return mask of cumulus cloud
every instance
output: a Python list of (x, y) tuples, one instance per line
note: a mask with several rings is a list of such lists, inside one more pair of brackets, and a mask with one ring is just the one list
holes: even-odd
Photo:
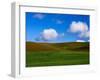
[(40, 33), (36, 38), (33, 39), (36, 41), (48, 41), (55, 40), (57, 38), (61, 38), (65, 36), (65, 33), (58, 33), (55, 29), (51, 28), (47, 28), (49, 29), (45, 29), (41, 32)]
[(88, 27), (85, 23), (81, 22), (77, 22), (73, 21), (70, 26), (70, 31), (73, 32), (83, 32), (88, 31)]
[(88, 38), (89, 36), (89, 32), (88, 25), (86, 23), (82, 22), (78, 21), (80, 22), (73, 21), (70, 26), (70, 27), (69, 31), (73, 33), (80, 33), (78, 35), (79, 37), (83, 37)]
[(58, 34), (56, 30), (51, 28), (47, 29), (44, 29), (42, 33), (42, 36), (44, 40), (49, 40), (56, 39), (58, 36)]
[(89, 36), (90, 32), (88, 31), (84, 32), (81, 32), (79, 35), (80, 38), (84, 37), (85, 38), (89, 38)]
[(43, 19), (45, 15), (40, 13), (33, 15), (33, 17), (39, 19)]
[(83, 40), (76, 40), (76, 42), (86, 42)]

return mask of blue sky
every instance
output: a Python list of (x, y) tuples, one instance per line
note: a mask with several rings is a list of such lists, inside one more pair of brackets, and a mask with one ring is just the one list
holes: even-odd
[(90, 23), (89, 15), (84, 15), (68, 14), (60, 14), (56, 13), (58, 14), (52, 13), (42, 13), (30, 12), (26, 12), (26, 41), (37, 42), (49, 42), (53, 43), (64, 42), (88, 42), (89, 40), (90, 25), (89, 21)]

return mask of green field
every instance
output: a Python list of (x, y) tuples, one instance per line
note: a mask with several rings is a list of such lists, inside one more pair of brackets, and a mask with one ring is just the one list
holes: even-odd
[(87, 42), (82, 43), (80, 42), (61, 43), (38, 43), (30, 42), (26, 42), (26, 67), (30, 67), (41, 66), (54, 66), (58, 65), (56, 66), (61, 65), (76, 65), (89, 64), (89, 43)]

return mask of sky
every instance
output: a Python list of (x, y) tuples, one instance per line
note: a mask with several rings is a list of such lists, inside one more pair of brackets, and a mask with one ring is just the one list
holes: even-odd
[(68, 14), (52, 13), (43, 13), (29, 12), (24, 13), (26, 14), (26, 21), (26, 41), (35, 42), (40, 42), (55, 43), (71, 42), (89, 42), (90, 24), (90, 16), (88, 15), (72, 14)]

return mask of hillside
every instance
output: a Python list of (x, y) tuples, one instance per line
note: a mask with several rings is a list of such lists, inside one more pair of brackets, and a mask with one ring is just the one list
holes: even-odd
[(84, 50), (89, 51), (89, 43), (88, 42), (82, 43), (84, 42), (76, 42), (62, 43), (40, 43), (30, 42), (26, 42), (26, 50), (29, 51), (57, 51), (61, 50), (59, 51), (64, 50), (71, 50), (80, 51)]
[(72, 65), (89, 64), (89, 43), (85, 42), (85, 43), (78, 42), (62, 43), (40, 43), (30, 42), (26, 42), (26, 67), (41, 66), (49, 66), (64, 65)]

